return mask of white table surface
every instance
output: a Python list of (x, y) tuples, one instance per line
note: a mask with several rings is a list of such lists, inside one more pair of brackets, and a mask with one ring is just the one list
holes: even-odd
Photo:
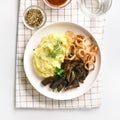
[(16, 40), (16, 36), (17, 4), (17, 0), (1, 0), (0, 3), (0, 57), (0, 109), (0, 120), (43, 120), (41, 119), (48, 120), (80, 120), (101, 120), (105, 119), (112, 120), (120, 120), (120, 75), (119, 77), (120, 71), (120, 29), (119, 31), (120, 25), (120, 0), (113, 0), (113, 3), (111, 8), (107, 15), (106, 20), (105, 30), (104, 49), (104, 69), (102, 82), (103, 94), (103, 102), (101, 107), (96, 109), (90, 110), (65, 110), (67, 111), (61, 110), (30, 110), (26, 109), (22, 110), (17, 109), (17, 111), (14, 107), (14, 85), (15, 77), (14, 79), (15, 73), (15, 52)]

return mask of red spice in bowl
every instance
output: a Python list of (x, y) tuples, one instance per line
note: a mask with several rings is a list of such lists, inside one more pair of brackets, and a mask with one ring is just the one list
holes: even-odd
[(65, 4), (67, 1), (68, 0), (46, 0), (51, 4), (57, 6)]
[(71, 1), (72, 0), (43, 0), (47, 6), (52, 7), (50, 8), (57, 9), (62, 8), (69, 4)]

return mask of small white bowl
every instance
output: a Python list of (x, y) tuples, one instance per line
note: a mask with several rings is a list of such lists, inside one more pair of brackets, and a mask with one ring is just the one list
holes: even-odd
[[(32, 5), (33, 6), (29, 6), (25, 11), (23, 15), (23, 22), (26, 27), (31, 30), (35, 30), (42, 27), (46, 22), (47, 17), (45, 12), (42, 8), (38, 6)], [(32, 10), (30, 9), (35, 9), (40, 10), (40, 11), (42, 14), (43, 18), (42, 22), (39, 26), (35, 27), (30, 26), (26, 21), (25, 18), (25, 16), (29, 10)]]
[(51, 8), (55, 9), (59, 9), (64, 7), (68, 5), (71, 1), (72, 0), (67, 0), (64, 4), (60, 5), (56, 5), (50, 4), (47, 0), (43, 0), (46, 5)]

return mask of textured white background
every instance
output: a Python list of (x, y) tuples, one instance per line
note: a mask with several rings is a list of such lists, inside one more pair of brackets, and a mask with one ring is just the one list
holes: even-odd
[(119, 13), (120, 9), (120, 1), (118, 0), (113, 0), (113, 4), (111, 9), (108, 13), (106, 19), (105, 31), (104, 50), (104, 71), (102, 83), (103, 87), (103, 104), (100, 109), (86, 110), (65, 110), (67, 111), (60, 110), (54, 111), (56, 110), (51, 111), (43, 110), (18, 110), (14, 109), (14, 80), (15, 72), (14, 74), (15, 64), (15, 54), (16, 38), (16, 34), (17, 4), (17, 0), (7, 0), (3, 1), (1, 0), (0, 3), (0, 57), (0, 109), (0, 120), (27, 120), (25, 119), (34, 120), (38, 120), (42, 119), (46, 120), (50, 119), (55, 120), (74, 120), (72, 119), (79, 120), (79, 119), (86, 120), (102, 120), (106, 118), (106, 119), (113, 120), (120, 120), (119, 110), (120, 106), (120, 80), (119, 71), (120, 73), (119, 67), (120, 69), (120, 57), (119, 53), (120, 49), (120, 30), (119, 32), (120, 24), (120, 17)]

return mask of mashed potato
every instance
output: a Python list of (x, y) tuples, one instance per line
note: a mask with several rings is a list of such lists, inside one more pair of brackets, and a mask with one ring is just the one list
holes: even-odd
[(54, 33), (43, 37), (40, 43), (37, 48), (33, 50), (33, 65), (35, 70), (38, 74), (39, 75), (42, 77), (47, 77), (52, 76), (54, 75), (54, 71), (56, 67), (60, 68), (61, 64), (64, 60), (66, 53), (68, 53), (69, 47), (68, 48), (69, 44), (68, 46), (69, 42), (69, 41), (68, 37), (67, 39), (64, 33)]

